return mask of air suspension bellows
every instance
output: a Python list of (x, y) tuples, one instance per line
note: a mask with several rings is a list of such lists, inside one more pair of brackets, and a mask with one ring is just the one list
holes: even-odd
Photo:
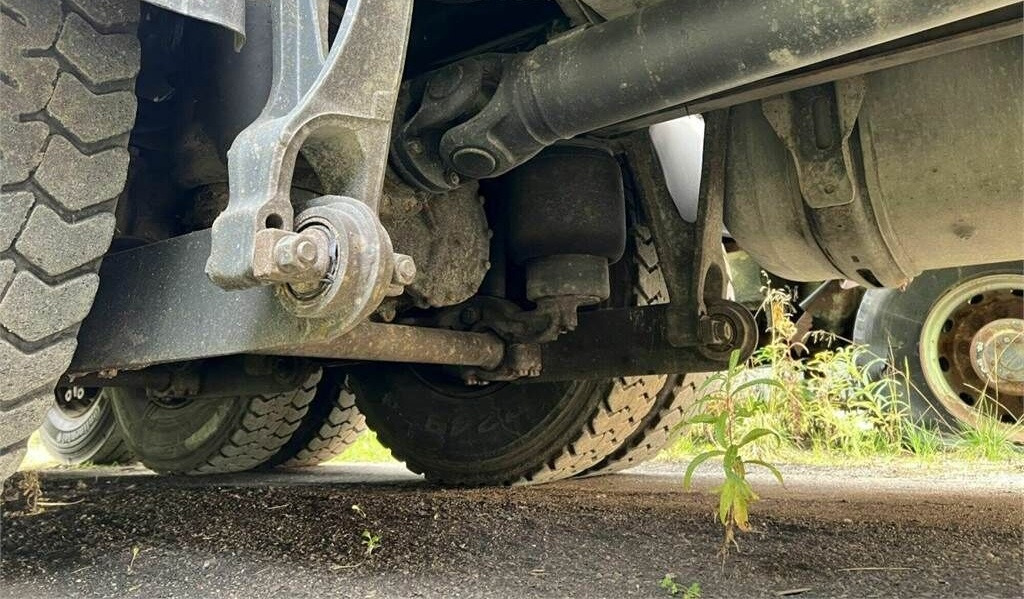
[(526, 297), (540, 306), (556, 303), (571, 304), (573, 313), (576, 306), (596, 304), (608, 298), (610, 294), (608, 264), (621, 258), (625, 247), (625, 214), (622, 176), (617, 160), (604, 148), (575, 144), (550, 147), (527, 163), (503, 177), (500, 187), (508, 224), (508, 247), (511, 259), (525, 269)]

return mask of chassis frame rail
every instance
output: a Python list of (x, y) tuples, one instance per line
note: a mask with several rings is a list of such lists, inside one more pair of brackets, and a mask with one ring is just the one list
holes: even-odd
[[(507, 348), (502, 340), (488, 333), (366, 322), (345, 333), (330, 319), (307, 319), (290, 314), (277, 299), (273, 288), (263, 287), (228, 292), (213, 284), (202, 271), (210, 246), (210, 230), (206, 230), (107, 256), (101, 270), (101, 282), (93, 310), (82, 325), (78, 350), (67, 374), (73, 378), (100, 373), (106, 378), (116, 377), (118, 372), (212, 357), (241, 354), (280, 355), (344, 360), (405, 362), (495, 368), (502, 362)], [(582, 379), (669, 372), (711, 371), (724, 367), (721, 361), (703, 354), (697, 341), (679, 347), (668, 342), (669, 305), (638, 308), (581, 312), (578, 329), (542, 346), (542, 375), (521, 381)]]

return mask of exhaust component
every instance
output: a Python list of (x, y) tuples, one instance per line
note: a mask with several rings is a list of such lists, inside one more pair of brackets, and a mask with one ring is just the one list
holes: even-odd
[(398, 130), (392, 156), (397, 169), (412, 183), (437, 191), (457, 187), (460, 177), (483, 178), (501, 175), (555, 142), (676, 106), (692, 100), (800, 69), (1013, 4), (1006, 0), (946, 0), (924, 3), (914, 0), (870, 0), (809, 8), (804, 2), (766, 3), (747, 0), (669, 0), (591, 28), (571, 32), (523, 55), (473, 58), (446, 67), (410, 89), (424, 94), (419, 106)]
[(923, 270), (1016, 260), (1024, 256), (1024, 180), (1021, 130), (1024, 101), (1019, 37), (739, 106), (731, 110), (724, 224), (735, 239), (768, 271), (794, 281), (849, 278), (866, 287), (900, 287)]

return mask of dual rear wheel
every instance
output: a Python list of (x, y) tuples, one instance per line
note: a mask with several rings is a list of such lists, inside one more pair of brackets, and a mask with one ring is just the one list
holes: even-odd
[(88, 389), (79, 387), (58, 388), (55, 400), (39, 433), (42, 443), (53, 457), (65, 464), (114, 464), (138, 461), (154, 471), (175, 474), (206, 474), (236, 472), (264, 467), (307, 467), (333, 458), (349, 447), (366, 427), (340, 372), (322, 373), (319, 368), (308, 368), (296, 373), (293, 388), (283, 392), (198, 399), (162, 396), (137, 388)]
[[(43, 430), (44, 442), (65, 461), (113, 462), (136, 459), (155, 471), (179, 474), (222, 473), (269, 467), (303, 467), (323, 462), (343, 452), (366, 427), (363, 416), (396, 458), (434, 482), (456, 485), (497, 485), (546, 482), (578, 475), (611, 472), (648, 460), (668, 443), (700, 386), (701, 376), (666, 375), (551, 383), (521, 384), (498, 383), (483, 387), (465, 385), (442, 368), (374, 363), (347, 371), (310, 369), (297, 373), (292, 391), (262, 395), (195, 399), (159, 396), (142, 389), (114, 389), (64, 392), (91, 402), (86, 410), (61, 400), (51, 410), (51, 421), (63, 421), (78, 413), (81, 451), (71, 452), (71, 436), (48, 424)], [(650, 235), (640, 228), (632, 253), (635, 258), (619, 267), (626, 282), (620, 301), (643, 305), (664, 302), (667, 298)], [(115, 441), (122, 450), (116, 454), (103, 449)]]

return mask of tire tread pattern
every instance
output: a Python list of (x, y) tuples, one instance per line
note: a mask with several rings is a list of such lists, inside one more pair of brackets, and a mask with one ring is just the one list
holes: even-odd
[[(598, 401), (577, 435), (566, 444), (554, 447), (538, 460), (538, 464), (525, 475), (509, 480), (484, 480), (470, 475), (426, 472), (425, 468), (417, 464), (416, 457), (391, 449), (392, 455), (414, 472), (426, 475), (432, 482), (455, 485), (471, 485), (492, 484), (521, 485), (551, 482), (586, 473), (627, 444), (640, 444), (640, 439), (650, 436), (652, 446), (655, 442), (653, 432), (662, 430), (655, 425), (650, 425), (650, 431), (640, 429), (648, 422), (648, 416), (667, 395), (674, 397), (679, 389), (678, 376), (660, 375), (615, 377), (602, 401)], [(635, 291), (636, 306), (667, 302), (667, 291), (660, 272), (650, 233), (645, 228), (637, 227), (636, 237), (635, 265), (638, 273)], [(672, 409), (681, 409), (682, 403), (670, 403), (660, 411), (665, 413), (665, 426), (671, 428)], [(389, 441), (387, 426), (378, 430), (378, 437), (385, 446), (394, 447)]]
[(290, 438), (299, 426), (315, 396), (321, 375), (319, 370), (304, 381), (297, 390), (280, 393), (253, 396), (240, 416), (238, 424), (222, 445), (203, 462), (189, 469), (176, 472), (183, 474), (213, 474), (237, 472), (257, 468), (273, 457)]
[(75, 349), (79, 325), (91, 306), (98, 280), (96, 273), (113, 234), (113, 212), (127, 177), (129, 131), (135, 115), (134, 79), (139, 70), (140, 46), (135, 33), (140, 9), (137, 0), (0, 0), (0, 195), (0, 481), (17, 469), (28, 436), (37, 428), (53, 401), (53, 386), (69, 364)]
[[(696, 397), (708, 375), (700, 373), (675, 376), (672, 381), (673, 387), (662, 391), (639, 426), (622, 444), (586, 472), (585, 476), (607, 474), (627, 469), (654, 458), (675, 439), (680, 426), (687, 417)], [(637, 277), (634, 289), (637, 305), (650, 305), (666, 303), (670, 300), (651, 231), (646, 226), (637, 226), (634, 233), (637, 261)]]
[(341, 454), (354, 443), (366, 429), (365, 419), (356, 406), (355, 396), (345, 385), (332, 398), (329, 412), (296, 452), (279, 465), (284, 468), (298, 468), (311, 467), (327, 461)]

